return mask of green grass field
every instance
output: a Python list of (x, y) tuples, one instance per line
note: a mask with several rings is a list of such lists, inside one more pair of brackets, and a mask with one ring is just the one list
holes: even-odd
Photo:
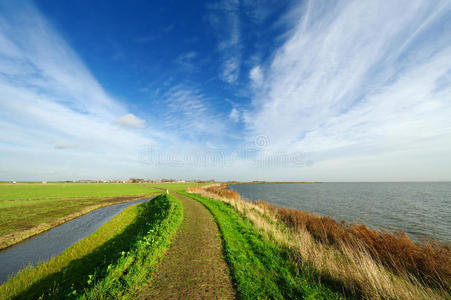
[(149, 189), (151, 189), (151, 185), (145, 184), (121, 184), (99, 183), (59, 183), (33, 184), (0, 184), (0, 208), (8, 207), (27, 204), (37, 200), (42, 201), (59, 199), (108, 197), (121, 196), (144, 195), (149, 193)]
[(99, 207), (130, 201), (163, 193), (165, 189), (169, 189), (171, 193), (184, 190), (190, 186), (197, 185), (193, 183), (124, 183), (49, 183), (45, 184), (39, 183), (26, 183), (10, 184), (2, 183), (0, 187), (0, 249), (7, 247), (79, 216)]
[(72, 183), (25, 184), (0, 184), (0, 249), (9, 246), (29, 237), (51, 228), (92, 210), (104, 206), (133, 200), (158, 194), (162, 191), (143, 184), (94, 184)]
[(91, 235), (68, 248), (60, 255), (36, 267), (28, 267), (0, 286), (0, 299), (34, 299), (43, 298), (48, 299), (81, 298), (103, 299), (108, 298), (123, 298), (137, 290), (148, 281), (152, 273), (152, 269), (164, 251), (169, 247), (170, 239), (175, 233), (183, 217), (183, 209), (176, 197), (162, 195), (150, 201), (136, 206), (129, 207), (97, 230)]

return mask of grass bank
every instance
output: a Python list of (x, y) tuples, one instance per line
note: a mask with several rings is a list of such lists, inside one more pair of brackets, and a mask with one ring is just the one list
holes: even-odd
[(227, 203), (188, 193), (180, 193), (198, 201), (210, 210), (218, 224), (224, 240), (224, 250), (233, 275), (239, 297), (243, 299), (303, 299), (307, 298), (324, 299), (340, 299), (342, 295), (317, 282), (315, 276), (310, 272), (300, 272), (289, 257), (290, 253), (283, 247), (273, 241), (262, 236), (249, 220), (244, 217), (233, 207)]
[(123, 298), (134, 293), (142, 283), (146, 282), (151, 275), (151, 270), (170, 243), (170, 239), (175, 233), (183, 217), (183, 210), (179, 201), (172, 196), (162, 195), (150, 201), (139, 205), (130, 207), (101, 227), (91, 235), (67, 249), (60, 255), (35, 267), (28, 267), (0, 286), (0, 299), (36, 299), (40, 297), (47, 299), (78, 298)]
[(0, 184), (0, 249), (10, 246), (77, 217), (98, 208), (114, 204), (131, 201), (161, 193), (161, 191), (145, 185), (135, 184), (114, 184), (50, 183), (48, 184)]
[(312, 269), (322, 282), (338, 286), (344, 290), (347, 295), (375, 299), (381, 298), (400, 299), (445, 299), (450, 297), (451, 251), (449, 246), (434, 243), (430, 244), (422, 244), (414, 243), (404, 234), (393, 235), (389, 233), (371, 230), (362, 225), (348, 225), (336, 222), (329, 218), (322, 218), (309, 213), (290, 209), (279, 208), (264, 202), (254, 203), (243, 201), (237, 193), (227, 189), (225, 185), (214, 185), (216, 186), (190, 188), (189, 191), (227, 203), (243, 216), (250, 220), (255, 228), (268, 240), (273, 240), (276, 244), (289, 250), (290, 255), (296, 262), (299, 272)]

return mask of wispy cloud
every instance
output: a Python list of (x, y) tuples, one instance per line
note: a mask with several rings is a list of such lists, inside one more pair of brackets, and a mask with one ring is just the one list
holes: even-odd
[[(427, 159), (431, 153), (451, 150), (451, 106), (449, 101), (451, 64), (451, 34), (444, 29), (450, 25), (451, 5), (449, 1), (397, 1), (393, 2), (339, 1), (332, 3), (325, 1), (307, 1), (296, 9), (298, 18), (290, 17), (295, 26), (288, 39), (277, 51), (263, 76), (257, 69), (252, 70), (250, 76), (253, 81), (261, 81), (261, 87), (254, 92), (253, 107), (245, 116), (247, 127), (255, 134), (263, 134), (268, 136), (274, 149), (288, 149), (308, 152), (319, 160), (332, 160), (349, 155), (356, 157), (363, 155), (378, 160), (389, 153), (397, 152), (401, 160), (407, 159), (412, 160), (412, 155), (404, 155), (418, 146), (425, 151), (416, 158)], [(444, 161), (449, 166), (451, 162), (449, 158), (443, 157)]]
[(233, 83), (239, 80), (242, 56), (241, 50), (242, 46), (240, 41), (241, 37), (240, 24), (240, 5), (238, 0), (224, 0), (207, 6), (210, 12), (209, 19), (210, 25), (216, 30), (218, 37), (218, 50), (223, 59), (220, 68), (220, 78), (227, 83)]
[[(136, 148), (143, 144), (152, 143), (152, 138), (116, 125), (116, 120), (123, 125), (139, 127), (143, 124), (142, 120), (127, 112), (127, 108), (106, 93), (77, 55), (51, 26), (47, 22), (33, 5), (27, 2), (0, 2), (0, 91), (0, 117), (2, 121), (2, 133), (0, 137), (2, 166), (9, 166), (14, 157), (22, 159), (22, 164), (16, 169), (25, 168), (29, 165), (44, 163), (45, 159), (32, 162), (36, 153), (44, 153), (49, 157), (55, 157), (52, 167), (65, 164), (55, 159), (62, 154), (55, 155), (56, 151), (64, 149), (75, 149), (73, 155), (91, 159), (91, 164), (99, 160), (88, 153), (103, 153), (107, 157), (120, 157), (125, 160), (136, 161)], [(78, 160), (72, 156), (73, 168), (77, 167)], [(40, 170), (48, 168), (43, 164)]]
[(183, 53), (178, 56), (175, 60), (175, 63), (179, 65), (183, 68), (188, 71), (193, 71), (197, 70), (198, 66), (201, 63), (195, 61), (199, 54), (195, 51), (188, 51), (190, 52)]
[[(219, 55), (218, 75), (227, 85), (212, 86), (196, 82), (204, 79), (199, 67), (193, 77), (180, 80), (175, 73), (160, 80), (139, 79), (141, 101), (132, 102), (120, 101), (104, 89), (78, 55), (32, 3), (0, 1), (0, 174), (30, 179), (54, 179), (102, 176), (107, 173), (109, 177), (144, 176), (174, 176), (165, 169), (149, 168), (140, 164), (137, 154), (141, 147), (149, 145), (186, 153), (191, 149), (216, 150), (230, 163), (226, 169), (219, 166), (208, 170), (210, 175), (226, 179), (292, 179), (337, 180), (421, 179), (421, 174), (435, 174), (423, 179), (450, 178), (451, 153), (451, 35), (447, 29), (451, 26), (451, 5), (449, 1), (327, 1), (315, 0), (299, 2), (274, 25), (270, 26), (274, 11), (271, 1), (223, 1), (208, 5), (208, 20), (218, 38), (213, 53)], [(301, 169), (279, 168), (256, 170), (248, 158), (271, 157), (279, 158), (289, 154), (304, 153), (314, 166)], [(192, 43), (167, 61), (173, 67), (194, 68), (206, 54), (198, 45)], [(260, 41), (258, 33), (249, 38), (244, 30), (251, 22), (253, 27), (271, 26), (272, 31), (265, 36), (260, 48), (248, 43)], [(206, 170), (176, 169), (177, 176), (203, 176)], [(173, 30), (174, 26), (158, 27), (160, 35)], [(153, 37), (145, 34), (135, 42), (148, 43)], [(203, 152), (194, 152), (195, 159), (203, 159)], [(273, 43), (275, 30), (283, 37)], [(253, 150), (241, 155), (241, 148)], [(250, 94), (252, 99), (251, 106), (247, 101)]]
[(161, 30), (162, 32), (167, 33), (171, 32), (175, 27), (175, 25), (173, 24), (169, 24), (169, 25), (162, 27)]
[(139, 44), (143, 44), (151, 42), (153, 42), (160, 39), (164, 36), (170, 33), (175, 28), (175, 24), (169, 24), (169, 25), (158, 28), (158, 31), (144, 35), (135, 37), (133, 41)]
[(250, 21), (259, 24), (265, 21), (268, 16), (272, 15), (276, 9), (278, 4), (280, 4), (280, 1), (268, 0), (257, 0), (259, 1), (251, 0), (242, 0), (241, 2), (243, 7), (246, 14)]
[(249, 78), (251, 79), (252, 86), (256, 88), (259, 88), (262, 83), (263, 79), (263, 72), (261, 66), (258, 65), (254, 67), (251, 70), (249, 74)]
[(161, 125), (176, 132), (182, 132), (188, 136), (219, 136), (224, 133), (225, 126), (221, 119), (221, 116), (216, 113), (212, 105), (209, 105), (212, 99), (203, 94), (201, 90), (183, 85), (176, 85), (168, 90), (162, 97), (163, 110), (163, 118), (164, 122)]
[(235, 108), (231, 108), (233, 109), (230, 112), (229, 117), (232, 121), (237, 122), (240, 120), (240, 115), (239, 111)]

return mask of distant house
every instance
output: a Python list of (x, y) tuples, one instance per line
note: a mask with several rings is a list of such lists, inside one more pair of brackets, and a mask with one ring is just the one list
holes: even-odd
[(144, 179), (135, 178), (131, 178), (130, 177), (129, 182), (134, 183), (140, 183), (144, 182)]
[(13, 184), (16, 184), (16, 181), (12, 181)]

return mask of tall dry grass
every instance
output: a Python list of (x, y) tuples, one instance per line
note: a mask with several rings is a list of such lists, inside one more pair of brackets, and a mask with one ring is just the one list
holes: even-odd
[(322, 217), (303, 211), (277, 207), (266, 202), (251, 202), (243, 201), (238, 193), (228, 189), (224, 183), (208, 186), (189, 188), (188, 191), (229, 203), (250, 220), (267, 237), (292, 250), (293, 257), (300, 267), (314, 268), (322, 280), (337, 283), (350, 293), (369, 299), (391, 298), (396, 299), (442, 299), (450, 297), (451, 269), (451, 250), (449, 246), (433, 242), (415, 243), (404, 233), (393, 233), (373, 230), (363, 225), (353, 224), (349, 225), (343, 222), (338, 222), (328, 217)]
[(319, 217), (307, 212), (293, 209), (282, 208), (278, 208), (268, 203), (260, 202), (256, 205), (268, 207), (274, 212), (278, 219), (287, 225), (298, 230), (301, 227), (312, 235), (314, 239), (324, 244), (329, 245), (338, 246), (343, 243), (350, 247), (359, 249), (363, 248), (376, 260), (398, 274), (409, 273), (423, 283), (435, 287), (447, 288), (451, 281), (451, 247), (432, 241), (419, 243), (412, 241), (404, 232), (397, 232), (393, 234), (383, 230), (379, 231), (371, 229), (364, 225), (360, 224), (353, 224), (349, 225), (343, 222), (338, 222), (329, 217)]

